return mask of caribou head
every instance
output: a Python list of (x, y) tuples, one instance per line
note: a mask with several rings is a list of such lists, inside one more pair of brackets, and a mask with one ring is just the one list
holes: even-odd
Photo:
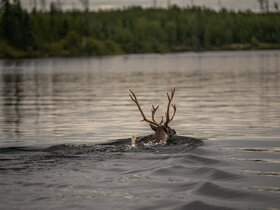
[[(171, 103), (175, 93), (175, 89), (176, 88), (172, 89), (170, 95), (168, 92), (167, 95), (168, 101), (167, 110), (165, 114), (165, 120), (163, 115), (161, 119), (162, 120), (158, 123), (155, 119), (155, 114), (159, 107), (160, 106), (156, 106), (152, 105), (151, 110), (151, 119), (148, 119), (144, 113), (142, 109), (134, 92), (131, 89), (129, 95), (131, 99), (137, 106), (143, 118), (142, 121), (149, 122), (151, 129), (156, 132), (155, 133), (138, 140), (142, 142), (136, 142), (139, 143), (149, 143), (147, 142), (156, 143), (167, 143), (170, 138), (177, 133), (176, 132), (176, 131), (170, 127), (169, 128), (169, 124), (173, 119), (176, 113), (176, 105)], [(170, 115), (170, 109), (171, 105), (173, 109), (173, 113), (171, 117)]]

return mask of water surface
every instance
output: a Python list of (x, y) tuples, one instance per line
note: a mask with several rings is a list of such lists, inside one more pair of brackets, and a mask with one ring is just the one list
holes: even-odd
[[(280, 208), (280, 154), (280, 51), (250, 51), (243, 52), (186, 53), (159, 55), (135, 55), (97, 58), (53, 59), (29, 59), (18, 61), (0, 60), (0, 209), (75, 209), (79, 208), (90, 209), (106, 209), (110, 208), (123, 209), (274, 209)], [(131, 152), (121, 153), (95, 153), (90, 149), (92, 144), (120, 138), (129, 138), (132, 134), (143, 135), (150, 133), (150, 128), (141, 119), (137, 109), (128, 96), (128, 88), (135, 91), (145, 111), (149, 112), (151, 104), (160, 105), (157, 117), (165, 112), (167, 102), (165, 93), (175, 86), (176, 89), (175, 101), (178, 110), (172, 125), (178, 134), (205, 139), (203, 146), (184, 153)]]

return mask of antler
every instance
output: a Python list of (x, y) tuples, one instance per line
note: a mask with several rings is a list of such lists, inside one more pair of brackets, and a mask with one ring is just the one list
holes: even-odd
[(129, 89), (129, 90), (131, 94), (129, 94), (130, 97), (132, 101), (134, 101), (138, 108), (143, 118), (142, 122), (143, 121), (145, 121), (156, 126), (160, 126), (163, 122), (163, 116), (161, 122), (159, 123), (156, 122), (154, 118), (155, 118), (155, 114), (157, 110), (159, 107), (160, 106), (154, 107), (154, 106), (153, 104), (151, 109), (152, 115), (152, 120), (147, 119), (142, 109), (141, 108), (137, 98), (133, 91)]
[[(160, 106), (154, 107), (154, 106), (153, 104), (151, 109), (152, 115), (152, 119), (155, 123), (156, 122), (154, 118), (154, 116), (156, 112), (159, 107)], [(163, 122), (163, 115), (161, 121), (159, 124), (160, 126)]]
[[(171, 102), (174, 96), (176, 90), (175, 89), (175, 88), (171, 90), (171, 95), (168, 94), (170, 93), (167, 93), (168, 103), (166, 115), (166, 120), (165, 125), (168, 125), (173, 119), (176, 113), (176, 106), (175, 104), (171, 104)], [(173, 110), (173, 114), (171, 118), (170, 119), (169, 113), (170, 115), (169, 111), (170, 113), (170, 105), (172, 105), (174, 112)]]

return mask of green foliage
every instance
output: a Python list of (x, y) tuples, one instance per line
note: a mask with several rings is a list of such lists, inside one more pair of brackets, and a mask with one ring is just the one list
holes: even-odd
[(274, 13), (257, 14), (249, 11), (245, 12), (235, 12), (224, 10), (218, 12), (208, 9), (196, 7), (184, 9), (176, 7), (171, 7), (168, 9), (143, 9), (139, 7), (135, 7), (124, 10), (119, 10), (92, 12), (68, 11), (62, 12), (53, 5), (49, 12), (33, 11), (32, 13), (28, 13), (22, 9), (18, 0), (13, 1), (13, 3), (7, 0), (2, 0), (2, 12), (0, 12), (0, 57), (65, 56), (81, 56), (92, 55), (96, 56), (109, 55), (128, 53), (151, 53), (155, 52), (159, 53), (194, 50), (239, 49), (264, 48), (280, 48), (280, 13)]
[(251, 39), (251, 46), (253, 47), (257, 47), (258, 45), (258, 41), (256, 37), (254, 36), (252, 36)]
[(0, 57), (11, 58), (16, 58), (29, 57), (28, 54), (23, 51), (16, 49), (7, 44), (6, 42), (0, 41)]
[(70, 31), (65, 37), (62, 41), (63, 45), (63, 48), (68, 51), (72, 54), (75, 54), (75, 52), (80, 53), (81, 49), (82, 51), (83, 42), (82, 37), (80, 37), (76, 31)]
[(32, 26), (30, 20), (30, 18), (27, 12), (22, 10), (20, 3), (20, 1), (19, 1), (14, 0), (14, 4), (10, 4), (9, 1), (4, 1), (3, 5), (4, 9), (1, 20), (1, 34), (3, 39), (7, 41), (7, 43), (11, 45), (13, 47), (22, 50), (30, 50), (35, 47), (33, 34), (32, 31)]

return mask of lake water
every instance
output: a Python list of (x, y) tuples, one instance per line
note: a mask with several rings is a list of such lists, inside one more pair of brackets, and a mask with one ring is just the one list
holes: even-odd
[[(135, 55), (95, 58), (74, 58), (29, 59), (18, 61), (0, 60), (0, 209), (107, 209), (111, 208), (120, 209), (280, 209), (280, 51), (248, 51), (238, 52), (185, 53), (160, 55)], [(165, 112), (167, 103), (166, 94), (173, 87), (177, 88), (174, 102), (177, 106), (177, 113), (171, 125), (179, 135), (188, 136), (204, 139), (204, 145), (190, 151), (175, 153), (135, 152), (93, 153), (89, 148), (94, 144), (121, 138), (130, 138), (132, 134), (143, 135), (152, 133), (147, 124), (141, 121), (140, 114), (128, 95), (130, 88), (136, 93), (144, 110), (148, 115), (151, 104), (160, 105), (157, 117)], [(55, 155), (53, 150), (48, 148), (56, 148)]]

